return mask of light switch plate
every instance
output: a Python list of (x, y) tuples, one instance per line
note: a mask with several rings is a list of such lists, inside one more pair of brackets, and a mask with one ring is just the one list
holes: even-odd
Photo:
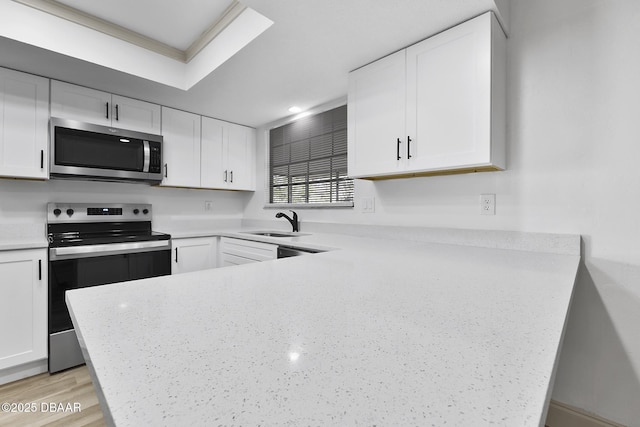
[(363, 197), (361, 200), (361, 211), (364, 213), (374, 213), (375, 211), (375, 198), (373, 197)]

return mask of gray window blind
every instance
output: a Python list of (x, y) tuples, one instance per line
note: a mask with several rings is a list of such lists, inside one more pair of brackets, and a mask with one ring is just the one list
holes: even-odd
[(295, 203), (320, 204), (346, 202), (353, 202), (353, 180), (347, 177), (347, 109), (346, 105), (325, 112), (303, 118), (270, 131), (270, 203)]

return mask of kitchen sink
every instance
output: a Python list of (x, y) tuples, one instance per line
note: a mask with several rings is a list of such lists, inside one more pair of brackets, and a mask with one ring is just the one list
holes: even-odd
[(292, 232), (274, 231), (257, 231), (253, 232), (245, 232), (243, 233), (261, 236), (274, 237), (293, 237), (306, 236), (310, 234), (306, 233)]

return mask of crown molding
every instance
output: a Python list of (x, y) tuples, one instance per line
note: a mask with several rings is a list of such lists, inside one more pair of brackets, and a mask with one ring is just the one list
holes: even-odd
[(236, 0), (233, 0), (232, 4), (224, 11), (222, 15), (205, 30), (202, 35), (193, 42), (184, 52), (185, 58), (185, 62), (189, 62), (203, 49), (241, 14), (248, 8)]
[(247, 8), (236, 0), (228, 7), (219, 19), (212, 23), (202, 35), (198, 38), (184, 51), (173, 47), (159, 41), (95, 16), (66, 5), (55, 0), (13, 0), (13, 1), (38, 10), (105, 34), (184, 63), (189, 62)]

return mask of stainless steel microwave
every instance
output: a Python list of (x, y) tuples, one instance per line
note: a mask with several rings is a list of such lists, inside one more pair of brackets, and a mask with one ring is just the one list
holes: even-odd
[(63, 178), (114, 181), (134, 181), (158, 184), (162, 179), (162, 136), (57, 118), (50, 118), (50, 178)]

